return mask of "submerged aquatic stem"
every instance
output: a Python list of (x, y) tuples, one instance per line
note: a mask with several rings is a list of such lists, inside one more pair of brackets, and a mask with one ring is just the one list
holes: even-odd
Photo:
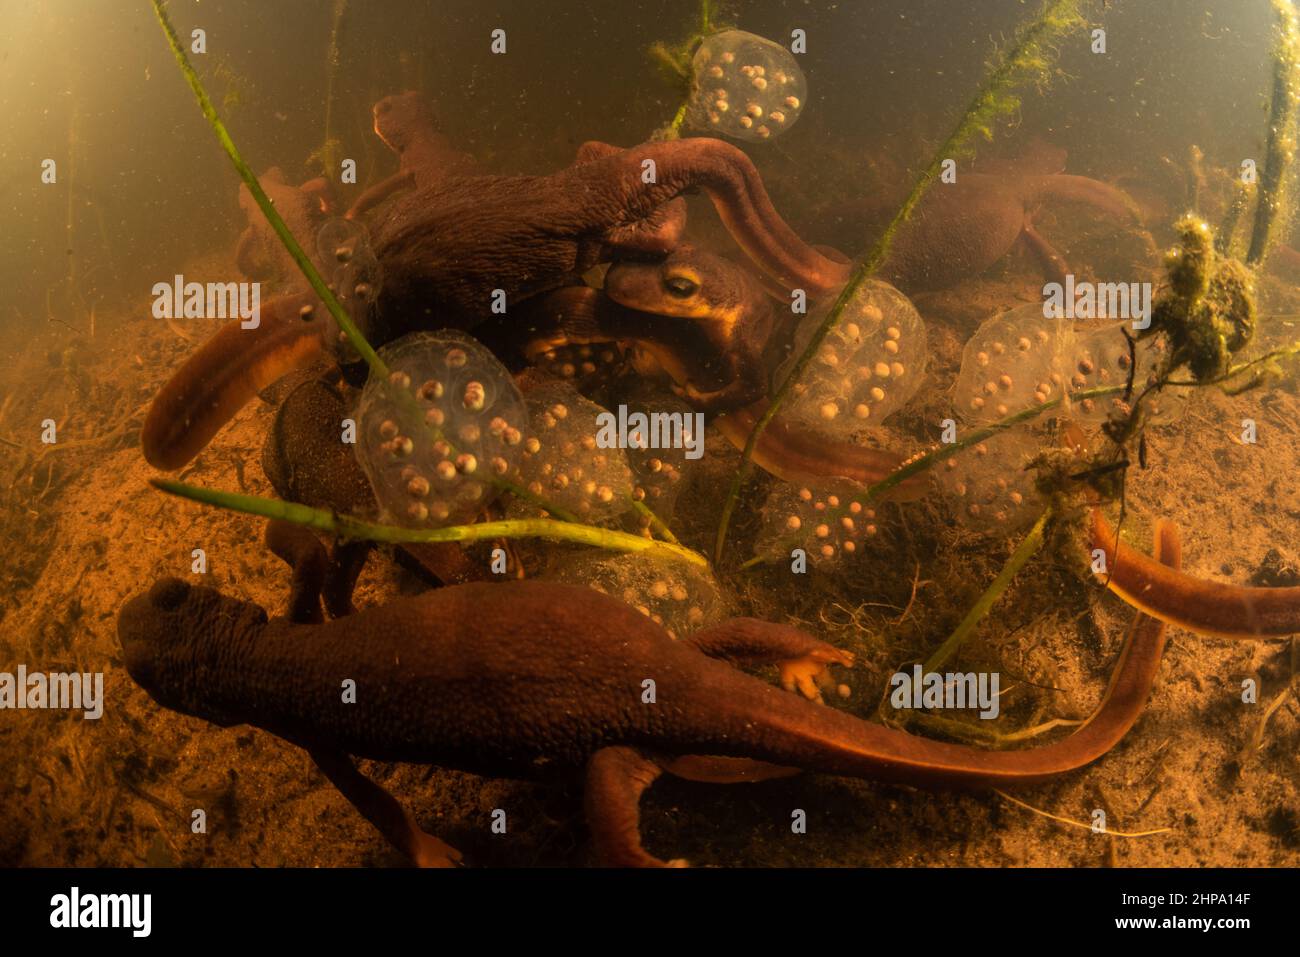
[(1009, 49), (997, 57), (991, 67), (986, 80), (951, 133), (928, 164), (884, 232), (851, 273), (849, 279), (755, 425), (742, 452), (742, 458), (725, 500), (714, 544), (714, 563), (721, 564), (729, 524), (742, 486), (752, 468), (752, 457), (761, 435), (780, 410), (783, 401), (800, 378), (862, 285), (876, 272), (888, 256), (898, 230), (907, 221), (941, 171), (945, 160), (968, 153), (976, 136), (992, 139), (994, 122), (1019, 107), (1018, 88), (1030, 82), (1045, 83), (1049, 76), (1054, 41), (1084, 22), (1076, 0), (1048, 0), (1039, 15), (1019, 30)]
[(1012, 580), (1042, 546), (1046, 526), (1053, 513), (1050, 505), (1042, 514), (1012, 554), (993, 582), (979, 598), (951, 634), (926, 660), (922, 666), (923, 673), (936, 672), (949, 662), (972, 632), (1010, 585)]
[(1246, 263), (1251, 266), (1261, 266), (1278, 236), (1284, 232), (1291, 213), (1290, 206), (1300, 104), (1300, 20), (1293, 0), (1271, 0), (1277, 23), (1273, 52), (1271, 97), (1264, 166), (1259, 180), (1258, 199)]
[(538, 538), (582, 544), (620, 552), (641, 553), (707, 568), (707, 560), (701, 555), (678, 544), (650, 539), (638, 535), (572, 522), (543, 519), (506, 520), (432, 529), (416, 529), (379, 524), (296, 503), (205, 488), (167, 479), (153, 478), (150, 484), (166, 493), (221, 508), (302, 525), (346, 539), (396, 543), (470, 542), (500, 538)]
[(350, 342), (376, 375), (387, 377), (388, 369), (325, 282), (264, 191), (257, 177), (245, 161), (217, 112), (196, 72), (190, 63), (167, 14), (163, 0), (150, 0), (178, 65), (196, 97), (202, 112), (227, 155), (276, 235)]

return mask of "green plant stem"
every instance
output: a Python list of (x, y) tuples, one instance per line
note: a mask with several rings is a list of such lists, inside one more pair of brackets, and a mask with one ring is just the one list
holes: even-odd
[(434, 529), (413, 529), (375, 523), (300, 504), (200, 487), (168, 479), (153, 478), (151, 484), (166, 493), (221, 508), (272, 519), (280, 519), (348, 539), (396, 543), (466, 542), (500, 538), (538, 538), (582, 544), (616, 551), (645, 554), (707, 568), (707, 561), (702, 555), (676, 544), (648, 539), (638, 535), (570, 522), (547, 519), (506, 520)]
[(1010, 90), (1046, 70), (1051, 39), (1082, 20), (1077, 15), (1077, 0), (1050, 0), (1036, 19), (1020, 31), (1012, 48), (1000, 57), (962, 117), (917, 180), (901, 207), (872, 248), (855, 268), (829, 311), (751, 432), (725, 500), (714, 544), (714, 564), (721, 564), (729, 525), (741, 488), (752, 470), (752, 457), (759, 438), (780, 409), (784, 401), (863, 284), (870, 278), (887, 258), (898, 230), (906, 222), (940, 173), (945, 160), (964, 153), (977, 133), (992, 138), (992, 122), (1017, 104)]
[(243, 159), (228, 131), (219, 117), (198, 76), (189, 61), (165, 10), (163, 0), (150, 0), (177, 63), (195, 95), (203, 114), (240, 177), (247, 186), (256, 203), (284, 246), (340, 328), (374, 373), (386, 379), (390, 373), (386, 365), (364, 337), (349, 315), (334, 295), (270, 201), (256, 176)]
[(1273, 53), (1271, 102), (1265, 152), (1265, 164), (1260, 176), (1257, 202), (1250, 244), (1245, 261), (1250, 267), (1262, 264), (1289, 217), (1289, 196), (1297, 133), (1297, 108), (1300, 103), (1300, 22), (1293, 0), (1272, 0), (1277, 27)]
[(1015, 576), (1043, 545), (1044, 531), (1052, 513), (1050, 506), (1042, 514), (1026, 536), (1019, 544), (988, 589), (983, 593), (949, 637), (935, 650), (923, 664), (923, 674), (937, 671), (950, 661), (979, 623), (989, 612), (1010, 585)]
[(650, 528), (666, 541), (675, 544), (679, 544), (678, 539), (664, 521), (651, 509), (644, 502), (628, 497), (633, 510), (648, 520), (650, 524)]

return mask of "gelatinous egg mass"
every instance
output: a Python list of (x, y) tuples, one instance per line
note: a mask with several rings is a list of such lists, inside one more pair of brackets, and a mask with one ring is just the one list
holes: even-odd
[(1024, 467), (1040, 450), (1040, 439), (1032, 430), (1022, 428), (997, 434), (953, 457), (944, 460), (937, 468), (940, 485), (954, 500), (954, 508), (963, 524), (971, 528), (1012, 532), (1035, 521), (1046, 505), (1035, 484), (1036, 473)]
[[(369, 321), (381, 287), (381, 269), (371, 246), (368, 230), (363, 224), (336, 216), (326, 222), (317, 233), (316, 241), (323, 277), (356, 325), (366, 334), (369, 329)], [(344, 361), (355, 361), (359, 358), (342, 332), (330, 317), (332, 332), (327, 337)]]
[(1066, 364), (1075, 342), (1070, 323), (1043, 317), (1041, 306), (1034, 303), (985, 320), (966, 345), (954, 394), (958, 414), (964, 422), (982, 424), (993, 422), (1031, 406), (1061, 397), (1063, 390), (1071, 388)]
[[(1167, 344), (1163, 338), (1145, 341), (1132, 347), (1123, 332), (1127, 322), (1106, 324), (1085, 332), (1076, 328), (1075, 341), (1064, 370), (1074, 392), (1104, 387), (1128, 387), (1131, 381), (1133, 395), (1139, 394), (1155, 380), (1157, 368), (1166, 353)], [(1132, 411), (1129, 402), (1122, 394), (1078, 399), (1072, 403), (1070, 414), (1076, 421), (1092, 424), (1103, 422), (1111, 415), (1126, 416)], [(1148, 417), (1147, 422), (1155, 424), (1168, 422), (1179, 416), (1192, 390), (1172, 387), (1147, 393), (1143, 401)]]
[(802, 111), (806, 96), (806, 80), (793, 55), (785, 48), (765, 38), (744, 31), (730, 30), (708, 36), (693, 59), (694, 89), (688, 109), (688, 119), (692, 126), (715, 135), (719, 134), (747, 141), (762, 141), (778, 136), (793, 125)]
[(611, 379), (622, 369), (624, 362), (624, 349), (619, 343), (604, 343), (558, 346), (540, 353), (532, 358), (532, 365), (553, 378), (568, 380), (581, 390), (586, 391)]
[(664, 627), (675, 640), (729, 617), (728, 603), (719, 585), (709, 571), (674, 561), (637, 555), (602, 555), (588, 552), (562, 561), (538, 577), (542, 579), (589, 587), (619, 599)]
[[(519, 468), (520, 482), (528, 491), (587, 522), (600, 522), (617, 516), (630, 509), (633, 474), (623, 447), (603, 447), (597, 438), (603, 434), (599, 417), (607, 412), (604, 408), (585, 398), (566, 382), (552, 381), (536, 386), (525, 396), (531, 423), (524, 439)], [(536, 514), (541, 512), (525, 501), (511, 504), (510, 516)]]
[(875, 538), (878, 533), (875, 510), (858, 502), (783, 483), (772, 491), (762, 509), (763, 523), (756, 545), (756, 554), (790, 554), (794, 548), (802, 549), (811, 565), (832, 564), (857, 554), (869, 539)]
[(521, 458), (528, 421), (526, 406), (508, 371), (487, 349), (465, 333), (447, 330), (409, 334), (378, 350), (391, 372), (387, 381), (372, 376), (364, 388), (357, 413), (357, 457), (373, 487), (386, 521), (410, 527), (438, 527), (471, 521), (498, 492), (493, 479), (507, 477)]
[[(692, 408), (675, 395), (647, 382), (625, 398), (629, 413), (639, 412), (653, 423), (653, 416), (673, 416), (682, 423), (682, 443), (659, 443), (658, 447), (649, 447), (649, 443), (632, 443), (627, 450), (628, 461), (634, 473), (633, 498), (642, 502), (660, 521), (671, 522), (677, 501), (689, 475), (697, 468), (702, 452), (703, 435), (694, 435), (696, 421)], [(640, 529), (648, 529), (653, 522), (648, 514), (637, 514)], [(692, 455), (688, 451), (691, 447), (697, 451)]]
[[(858, 431), (878, 423), (908, 402), (923, 381), (927, 358), (927, 336), (923, 320), (908, 298), (887, 283), (871, 280), (862, 285), (791, 391), (782, 411), (783, 418), (824, 434)], [(777, 381), (788, 375), (808, 341), (824, 319), (825, 311), (815, 311), (804, 318), (796, 334), (793, 355), (777, 373)]]

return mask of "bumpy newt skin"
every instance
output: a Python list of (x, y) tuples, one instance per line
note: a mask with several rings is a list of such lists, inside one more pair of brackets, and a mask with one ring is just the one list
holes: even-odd
[(363, 215), (400, 190), (425, 186), (447, 177), (471, 174), (475, 165), (472, 157), (454, 149), (439, 129), (435, 113), (427, 99), (415, 90), (384, 97), (373, 106), (374, 131), (381, 141), (399, 157), (399, 171), (366, 190), (345, 215), (350, 219)]
[[(665, 214), (659, 209), (693, 187), (705, 190), (741, 246), (767, 269), (787, 270), (793, 260), (786, 247), (806, 248), (774, 211), (752, 162), (736, 148), (715, 139), (648, 143), (588, 159), (585, 152), (574, 165), (549, 176), (452, 177), (402, 196), (372, 228), (373, 246), (385, 275), (378, 310), (409, 328), (451, 324), (467, 327), (489, 315), (492, 290), (504, 289), (509, 303), (563, 284), (570, 278), (615, 255), (630, 233), (633, 251), (642, 251), (646, 237), (663, 234)], [(652, 182), (646, 182), (648, 164), (656, 171)], [(805, 273), (816, 264), (795, 262)]]
[(1280, 638), (1300, 633), (1300, 587), (1250, 587), (1198, 579), (1176, 569), (1165, 567), (1122, 541), (1098, 508), (1091, 515), (1090, 546), (1105, 551), (1107, 573), (1098, 576), (1110, 590), (1136, 609), (1161, 620), (1203, 634), (1232, 639)]
[[(920, 784), (1001, 785), (1033, 783), (1087, 764), (1115, 745), (1142, 712), (1163, 647), (1163, 624), (1139, 615), (1101, 706), (1079, 733), (1053, 744), (1023, 751), (995, 752), (919, 738), (801, 699), (736, 670), (730, 662), (806, 661), (821, 666), (852, 663), (852, 657), (789, 626), (735, 618), (677, 643), (645, 615), (600, 592), (552, 583), (471, 584), (437, 589), (321, 625), (269, 618), (261, 608), (176, 579), (164, 579), (121, 609), (118, 631), (128, 672), (159, 704), (224, 726), (249, 723), (308, 749), (331, 778), (388, 837), (422, 863), (450, 863), (449, 848), (420, 831), (395, 801), (359, 775), (344, 755), (444, 765), (488, 775), (531, 776), (587, 768), (587, 805), (598, 854), (606, 864), (661, 864), (639, 846), (637, 802), (661, 770), (709, 780), (760, 780), (795, 768)], [(1177, 565), (1176, 536), (1162, 527), (1163, 560)], [(356, 703), (342, 703), (343, 681), (355, 681)], [(647, 680), (654, 682), (655, 703), (645, 703)]]

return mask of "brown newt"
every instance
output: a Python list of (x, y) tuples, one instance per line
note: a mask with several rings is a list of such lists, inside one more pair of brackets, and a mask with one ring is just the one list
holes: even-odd
[(1092, 510), (1090, 536), (1092, 547), (1105, 551), (1107, 572), (1097, 575), (1112, 591), (1133, 607), (1149, 615), (1198, 633), (1232, 639), (1278, 638), (1300, 633), (1300, 587), (1251, 587), (1198, 579), (1175, 568), (1168, 568), (1122, 541), (1098, 508)]
[[(383, 281), (366, 333), (375, 347), (420, 328), (472, 328), (492, 315), (493, 300), (502, 292), (512, 316), (521, 300), (559, 287), (619, 251), (663, 253), (680, 235), (685, 216), (680, 195), (696, 186), (707, 192), (743, 247), (770, 271), (813, 270), (816, 265), (786, 251), (803, 245), (774, 211), (755, 168), (743, 152), (723, 142), (704, 138), (645, 144), (622, 150), (602, 144), (586, 144), (573, 165), (547, 176), (445, 176), (417, 186), (399, 197), (371, 227), (372, 243)], [(257, 390), (317, 358), (321, 344), (317, 330), (288, 321), (311, 301), (294, 296), (265, 303), (259, 329), (223, 328), (168, 381), (151, 408), (143, 442), (146, 459), (158, 468), (175, 469), (190, 461)]]
[[(1052, 744), (1019, 751), (992, 751), (917, 737), (799, 698), (737, 670), (736, 666), (780, 662), (791, 688), (833, 664), (850, 666), (853, 656), (788, 625), (737, 617), (674, 642), (662, 627), (624, 603), (591, 589), (536, 581), (449, 586), (318, 625), (269, 618), (262, 607), (169, 577), (128, 602), (119, 614), (118, 631), (127, 671), (159, 704), (223, 726), (249, 723), (307, 749), (324, 772), (385, 836), (420, 865), (448, 865), (460, 858), (454, 849), (426, 833), (394, 798), (359, 773), (348, 756), (441, 765), (490, 775), (530, 777), (586, 769), (586, 810), (599, 861), (619, 865), (663, 864), (640, 845), (639, 796), (662, 772), (712, 781), (760, 780), (791, 773), (791, 769), (925, 785), (1000, 786), (1032, 784), (1089, 764), (1119, 742), (1144, 709), (1164, 646), (1164, 623), (1138, 613), (1100, 706), (1079, 731)], [(322, 547), (300, 528), (295, 582), (310, 589), (312, 576), (302, 572)], [(1160, 527), (1157, 539), (1160, 561), (1178, 568), (1177, 536), (1171, 525)], [(344, 683), (354, 682), (355, 702), (345, 703)]]
[(386, 146), (399, 157), (399, 168), (397, 172), (365, 190), (348, 211), (345, 218), (356, 218), (369, 211), (398, 191), (425, 186), (450, 176), (471, 174), (475, 165), (472, 156), (455, 150), (440, 129), (432, 106), (424, 95), (415, 90), (383, 97), (373, 107), (374, 132)]

